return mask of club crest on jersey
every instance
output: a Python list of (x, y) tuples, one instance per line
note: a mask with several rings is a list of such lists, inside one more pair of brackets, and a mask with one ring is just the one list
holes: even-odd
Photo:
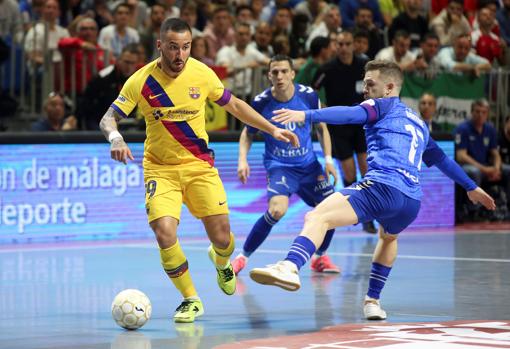
[(198, 87), (189, 87), (189, 96), (194, 99), (198, 99), (200, 96), (200, 88)]
[(326, 177), (325, 176), (321, 174), (321, 176), (320, 174), (317, 178), (317, 181), (322, 182), (320, 181), (325, 181)]

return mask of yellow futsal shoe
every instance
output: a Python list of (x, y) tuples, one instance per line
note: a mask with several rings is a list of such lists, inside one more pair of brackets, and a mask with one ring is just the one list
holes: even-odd
[(213, 263), (217, 271), (217, 282), (220, 288), (225, 294), (230, 295), (234, 295), (236, 288), (236, 276), (231, 265), (230, 260), (225, 268), (221, 269), (217, 266), (216, 259), (216, 253), (211, 244), (208, 250), (208, 254), (210, 259)]
[(194, 322), (195, 318), (203, 315), (204, 311), (202, 303), (200, 299), (184, 299), (180, 305), (177, 308), (174, 314), (174, 322), (179, 323), (189, 323)]

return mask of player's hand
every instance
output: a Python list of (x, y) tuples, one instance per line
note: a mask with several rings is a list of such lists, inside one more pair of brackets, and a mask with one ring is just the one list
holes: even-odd
[(245, 160), (241, 161), (239, 161), (238, 166), (237, 172), (239, 180), (242, 182), (240, 183), (246, 184), (247, 181), (250, 175), (250, 167), (247, 161)]
[(467, 194), (471, 202), (475, 204), (479, 203), (481, 204), (486, 208), (490, 210), (495, 210), (496, 207), (494, 199), (482, 189), (478, 187), (472, 191), (468, 191)]
[(122, 138), (116, 138), (112, 140), (111, 147), (111, 158), (122, 163), (127, 164), (127, 160), (130, 159), (130, 160), (134, 160), (134, 158), (131, 152), (131, 151), (125, 142)]
[(293, 147), (297, 147), (296, 148), (300, 146), (299, 139), (294, 133), (288, 130), (275, 127), (272, 134), (272, 137), (276, 139), (284, 142), (291, 143)]
[(271, 119), (274, 121), (282, 124), (285, 125), (291, 122), (304, 122), (305, 120), (305, 112), (303, 111), (298, 111), (286, 109), (279, 109), (281, 110), (276, 110), (272, 112), (276, 115)]
[(333, 186), (336, 186), (338, 178), (338, 175), (336, 170), (333, 164), (328, 163), (327, 162), (325, 166), (325, 170), (327, 177), (329, 183), (330, 176), (333, 176), (334, 181), (333, 182)]

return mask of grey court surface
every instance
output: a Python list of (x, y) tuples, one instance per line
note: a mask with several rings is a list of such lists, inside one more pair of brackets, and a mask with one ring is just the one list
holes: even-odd
[[(301, 334), (317, 331), (328, 326), (366, 323), (362, 315), (362, 301), (367, 287), (371, 257), (377, 237), (360, 232), (340, 232), (336, 234), (329, 252), (333, 260), (343, 268), (340, 275), (316, 275), (306, 265), (301, 272), (302, 288), (297, 292), (289, 292), (276, 288), (256, 284), (247, 277), (250, 267), (261, 266), (283, 258), (293, 236), (280, 236), (269, 238), (251, 258), (247, 269), (240, 273), (237, 293), (230, 297), (223, 294), (216, 285), (216, 274), (207, 257), (207, 241), (180, 239), (188, 258), (192, 275), (205, 307), (205, 314), (193, 324), (176, 325), (170, 320), (173, 311), (180, 301), (180, 297), (161, 269), (158, 251), (154, 241), (83, 242), (54, 244), (0, 245), (0, 349), (35, 348), (153, 349), (160, 348), (206, 348), (253, 339)], [(386, 323), (405, 323), (485, 320), (502, 321), (510, 319), (510, 230), (490, 226), (482, 229), (404, 232), (400, 238), (399, 255), (381, 299), (388, 316)], [(151, 320), (139, 331), (126, 331), (118, 327), (111, 318), (110, 305), (115, 295), (125, 288), (138, 288), (152, 300), (153, 312)], [(236, 245), (241, 246), (244, 239), (241, 235)]]

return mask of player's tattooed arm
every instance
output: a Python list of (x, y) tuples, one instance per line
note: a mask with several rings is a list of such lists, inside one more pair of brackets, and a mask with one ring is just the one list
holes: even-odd
[(111, 155), (112, 159), (126, 164), (128, 159), (135, 160), (129, 148), (125, 142), (121, 134), (119, 133), (117, 125), (118, 121), (122, 119), (121, 115), (117, 113), (114, 109), (110, 107), (107, 111), (102, 118), (100, 122), (100, 128), (106, 138), (111, 144)]

